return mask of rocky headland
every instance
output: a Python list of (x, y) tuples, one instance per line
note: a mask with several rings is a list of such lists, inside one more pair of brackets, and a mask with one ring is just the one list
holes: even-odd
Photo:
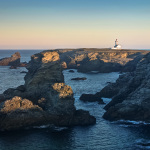
[(92, 116), (86, 111), (80, 110), (76, 110), (74, 103), (73, 93), (72, 88), (64, 83), (64, 77), (62, 73), (62, 68), (61, 66), (59, 53), (56, 51), (48, 51), (50, 52), (45, 51), (38, 54), (33, 55), (27, 67), (28, 71), (25, 77), (25, 84), (13, 89), (13, 88), (7, 89), (4, 93), (0, 95), (1, 100), (0, 101), (0, 130), (11, 130), (40, 125), (53, 124), (57, 126), (64, 126), (85, 125), (90, 125), (96, 123), (96, 119)]
[(104, 114), (104, 118), (111, 120), (125, 119), (138, 120), (147, 120), (150, 118), (148, 108), (149, 91), (147, 82), (149, 78), (149, 61), (150, 55), (148, 51), (130, 50), (121, 50), (99, 49), (75, 49), (77, 50), (68, 49), (66, 50), (48, 50), (31, 56), (31, 60), (26, 67), (28, 71), (25, 77), (25, 84), (15, 88), (10, 88), (0, 95), (0, 130), (10, 130), (41, 125), (53, 124), (57, 126), (91, 125), (96, 123), (96, 119), (86, 111), (82, 110), (75, 110), (73, 94), (72, 88), (64, 83), (64, 77), (62, 73), (62, 69), (77, 69), (78, 71), (85, 72), (96, 71), (106, 73), (115, 71), (124, 72), (128, 72), (119, 77), (116, 83), (111, 83), (100, 92), (94, 95), (84, 95), (81, 99), (85, 101), (98, 101), (103, 104), (101, 97), (113, 97), (112, 101), (104, 108), (108, 111)]
[[(148, 54), (144, 56), (142, 60), (138, 63), (134, 72), (125, 74), (120, 76), (116, 83), (108, 85), (108, 86), (103, 89), (99, 94), (103, 95), (103, 91), (106, 98), (108, 93), (109, 97), (112, 97), (112, 101), (107, 105), (105, 106), (106, 112), (103, 117), (106, 119), (111, 120), (121, 120), (119, 119), (130, 120), (141, 121), (150, 122), (150, 73), (150, 53), (148, 53)], [(109, 91), (112, 91), (110, 95), (109, 96)]]
[(141, 60), (144, 55), (148, 53), (148, 51), (136, 50), (122, 50), (102, 49), (88, 49), (85, 48), (81, 49), (74, 49), (60, 50), (56, 50), (60, 55), (60, 60), (63, 68), (66, 69), (76, 69), (80, 72), (87, 73), (87, 72), (96, 71), (103, 73), (116, 72), (130, 72), (134, 70), (135, 70), (136, 66), (137, 63)]

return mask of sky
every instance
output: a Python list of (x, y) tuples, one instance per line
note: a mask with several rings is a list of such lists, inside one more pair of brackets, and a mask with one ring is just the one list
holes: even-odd
[(150, 49), (150, 0), (0, 0), (0, 49), (44, 49), (67, 48), (106, 48), (113, 47), (116, 37), (123, 48), (142, 49)]

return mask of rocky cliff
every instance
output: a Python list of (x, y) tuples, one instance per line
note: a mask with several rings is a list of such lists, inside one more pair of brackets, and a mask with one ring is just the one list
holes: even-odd
[[(147, 81), (149, 81), (149, 64), (150, 56), (147, 51), (114, 50), (106, 49), (86, 49), (70, 50), (56, 50), (46, 51), (33, 55), (27, 67), (28, 71), (25, 77), (25, 84), (14, 89), (10, 88), (0, 95), (0, 130), (7, 130), (18, 129), (35, 125), (52, 124), (59, 126), (87, 125), (96, 123), (96, 119), (86, 111), (80, 110), (76, 110), (74, 103), (73, 92), (70, 86), (64, 84), (64, 77), (62, 73), (62, 69), (75, 68), (82, 72), (96, 71), (103, 72), (121, 71), (128, 72), (120, 77), (117, 81), (104, 88), (101, 92), (96, 95), (94, 100), (97, 100), (102, 103), (101, 97), (113, 97), (113, 100), (105, 107), (108, 111), (104, 114), (104, 118), (111, 120), (125, 119), (140, 120), (149, 120), (149, 85)], [(90, 98), (94, 96), (91, 94)], [(147, 55), (143, 57), (146, 53)]]
[(102, 73), (115, 72), (128, 72), (133, 71), (136, 67), (137, 63), (142, 59), (143, 55), (144, 55), (149, 52), (148, 51), (132, 50), (121, 50), (101, 49), (77, 49), (75, 50), (70, 49), (66, 50), (57, 50), (60, 55), (60, 60), (64, 69), (68, 68), (69, 69), (78, 69), (79, 72), (83, 72), (98, 71)]
[[(148, 53), (148, 54), (144, 56), (142, 60), (138, 63), (135, 71), (131, 73), (125, 74), (119, 77), (119, 78), (116, 83), (108, 85), (108, 86), (103, 89), (103, 93), (102, 91), (101, 94), (102, 96), (104, 91), (105, 95), (107, 98), (107, 93), (109, 97), (113, 97), (111, 102), (105, 107), (106, 111), (106, 112), (103, 117), (106, 119), (111, 120), (121, 120), (119, 119), (130, 120), (143, 121), (150, 122), (150, 72), (150, 53)], [(110, 95), (109, 91), (112, 91)]]
[(14, 89), (9, 89), (4, 92), (1, 96), (0, 119), (1, 120), (0, 125), (1, 130), (8, 130), (21, 128), (35, 125), (52, 124), (59, 126), (87, 125), (94, 124), (97, 120), (86, 111), (80, 110), (76, 110), (74, 103), (73, 92), (70, 86), (65, 85), (61, 66), (59, 53), (56, 51), (46, 51), (38, 54), (33, 55), (27, 67), (28, 71), (25, 77), (25, 85), (22, 85)]

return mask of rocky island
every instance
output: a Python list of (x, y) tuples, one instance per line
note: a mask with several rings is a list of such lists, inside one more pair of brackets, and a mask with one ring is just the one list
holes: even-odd
[(11, 66), (10, 69), (16, 69), (18, 67), (26, 67), (27, 63), (25, 62), (20, 62), (20, 60), (21, 56), (19, 52), (17, 52), (12, 55), (10, 56), (12, 57), (8, 57), (0, 59), (0, 66)]
[[(101, 91), (104, 91), (88, 97), (88, 101), (92, 102), (93, 96), (95, 96), (94, 102), (96, 100), (103, 104), (101, 97), (113, 97), (113, 100), (105, 107), (107, 111), (104, 115), (104, 118), (111, 120), (124, 119), (134, 119), (135, 110), (139, 110), (137, 116), (144, 115), (144, 118), (137, 117), (136, 120), (144, 120), (149, 118), (148, 112), (145, 106), (148, 102), (148, 95), (143, 100), (142, 96), (149, 91), (147, 87), (145, 78), (148, 79), (148, 72), (149, 56), (148, 51), (132, 50), (121, 50), (99, 49), (68, 49), (60, 50), (48, 50), (31, 56), (31, 60), (27, 66), (28, 72), (25, 77), (25, 84), (15, 88), (10, 88), (0, 95), (0, 130), (11, 130), (41, 125), (53, 124), (57, 126), (91, 125), (96, 123), (95, 117), (90, 115), (89, 112), (82, 110), (76, 110), (74, 104), (74, 100), (72, 88), (64, 83), (64, 77), (62, 71), (65, 69), (76, 69), (80, 72), (98, 71), (103, 73), (116, 71), (117, 72), (129, 72), (119, 77), (116, 83), (111, 83)], [(143, 93), (136, 102), (132, 98), (140, 93)], [(145, 86), (144, 91), (138, 91), (138, 87)], [(82, 95), (82, 100), (86, 101), (86, 99)], [(126, 114), (121, 112), (128, 112)], [(123, 117), (125, 116), (131, 116), (129, 117)]]

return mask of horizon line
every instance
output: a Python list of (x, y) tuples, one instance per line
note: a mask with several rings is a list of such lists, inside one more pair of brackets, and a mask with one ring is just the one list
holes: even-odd
[[(111, 47), (107, 48), (100, 48), (94, 47), (96, 48), (92, 47), (94, 48), (90, 47), (92, 48), (81, 47), (77, 48), (49, 48), (45, 49), (44, 47), (44, 49), (40, 48), (42, 49), (34, 48), (29, 49), (31, 48), (24, 49), (26, 48), (18, 48), (14, 49), (8, 48), (7, 49), (5, 48), (1, 49), (0, 47), (0, 50), (51, 50), (64, 49), (111, 49)], [(123, 48), (120, 50), (150, 50), (150, 48), (145, 48), (147, 49), (143, 48), (144, 49), (140, 48)], [(116, 48), (116, 50), (117, 50), (117, 49)]]

